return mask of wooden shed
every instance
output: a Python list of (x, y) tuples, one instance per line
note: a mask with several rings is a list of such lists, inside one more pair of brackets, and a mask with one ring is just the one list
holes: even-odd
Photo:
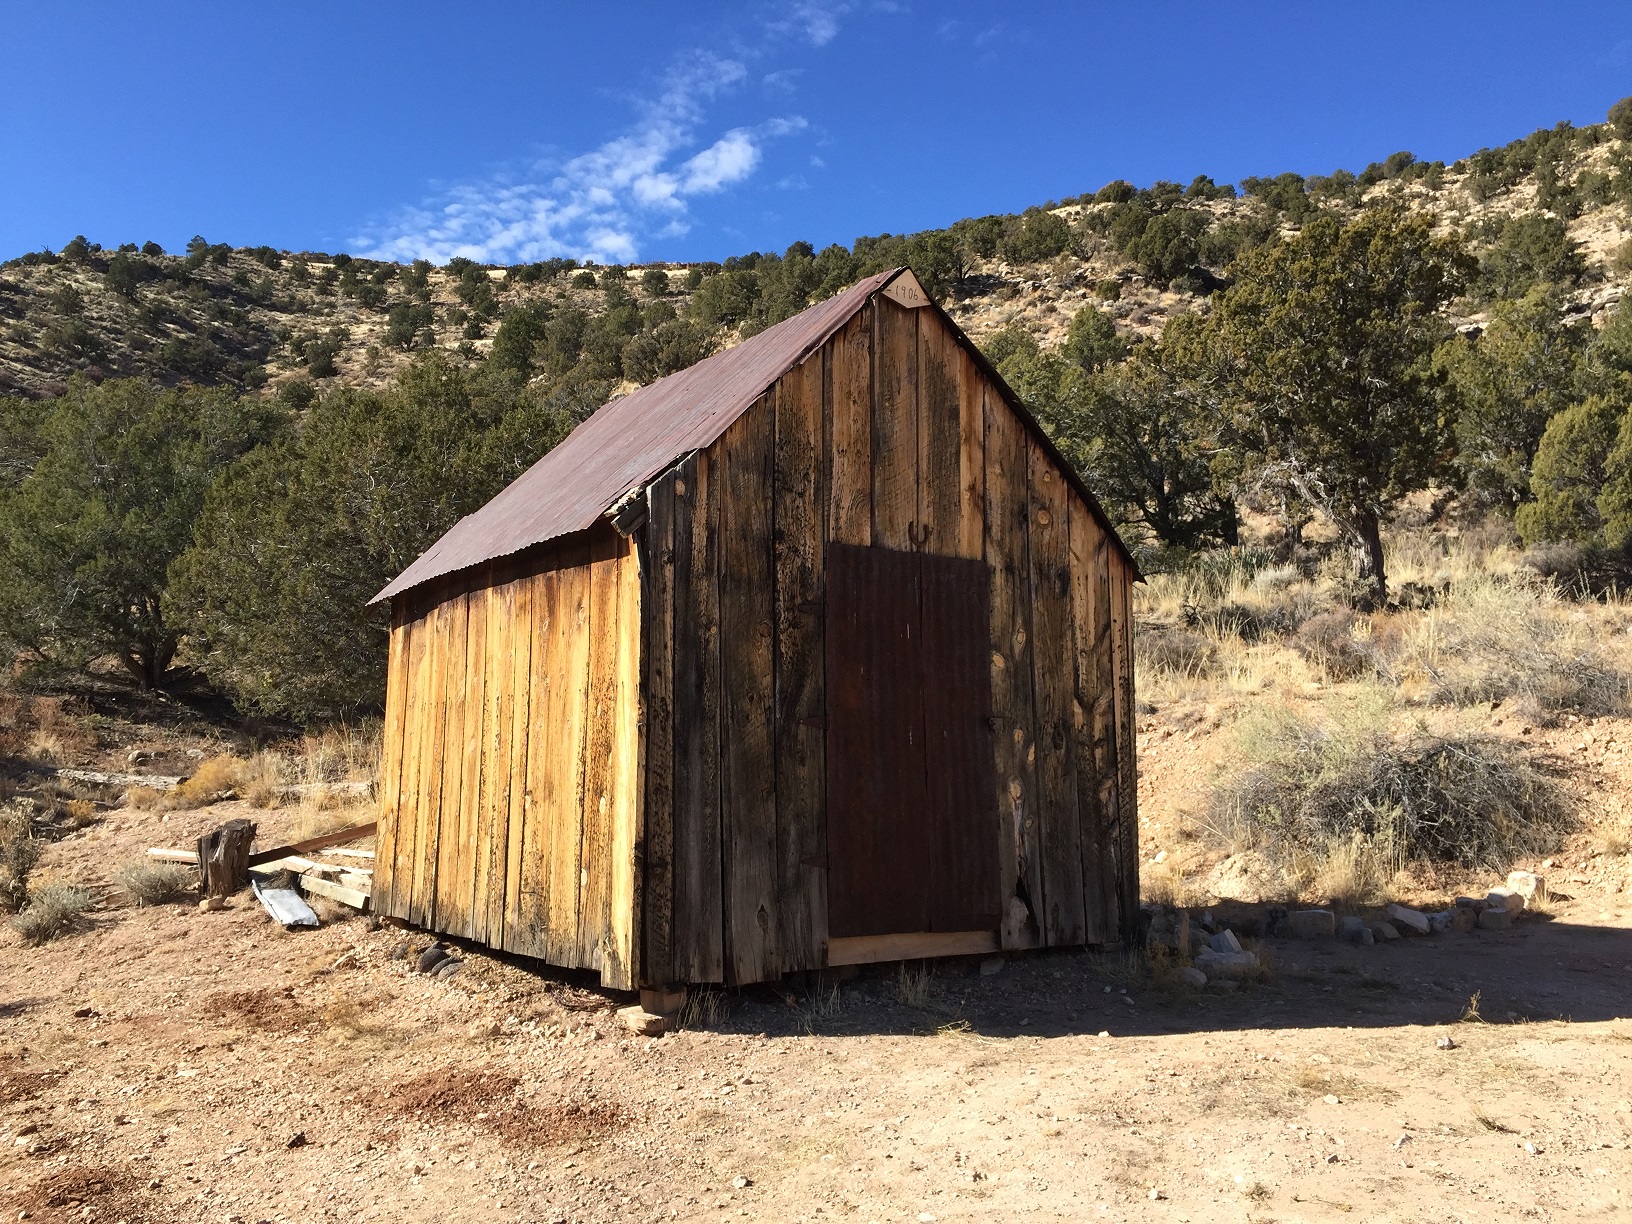
[(615, 988), (754, 982), (839, 964), (1041, 947), (1115, 944), (1135, 928), (1137, 830), (1129, 592), (1137, 567), (1093, 497), (974, 346), (905, 269), (876, 276), (691, 368), (607, 404), (485, 507), (461, 521), (381, 593), (393, 610), (374, 905), (422, 927), (599, 974)]

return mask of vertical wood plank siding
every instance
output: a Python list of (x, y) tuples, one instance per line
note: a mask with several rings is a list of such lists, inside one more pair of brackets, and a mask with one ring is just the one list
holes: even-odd
[(997, 931), (1003, 948), (1111, 943), (1136, 927), (1137, 831), (1129, 569), (1099, 521), (937, 314), (878, 297), (737, 419), (713, 445), (687, 456), (647, 487), (647, 524), (627, 541), (604, 526), (400, 597), (393, 614), (376, 894), (380, 911), (564, 966), (598, 970), (608, 985), (760, 981), (828, 962), (826, 584), (830, 544), (914, 551), (981, 562), (988, 586), (991, 699), (991, 858), (999, 867)]
[(430, 928), (571, 967), (598, 969), (608, 986), (635, 985), (634, 876), (640, 665), (638, 640), (627, 645), (622, 631), (641, 620), (639, 561), (631, 543), (607, 530), (498, 563), (416, 595), (394, 628), (385, 755), (392, 762), (381, 788), (381, 849), (374, 892), (377, 909)]

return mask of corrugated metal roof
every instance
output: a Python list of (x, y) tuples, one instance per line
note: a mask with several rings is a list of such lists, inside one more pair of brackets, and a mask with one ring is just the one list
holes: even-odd
[(874, 294), (897, 275), (900, 269), (875, 275), (736, 346), (606, 404), (482, 508), (463, 518), (371, 601), (376, 603), (430, 580), (515, 553), (540, 543), (586, 529), (630, 490), (644, 485), (688, 452), (711, 445), (773, 383), (831, 337)]
[[(431, 580), (513, 554), (543, 542), (587, 529), (630, 491), (648, 483), (687, 453), (710, 445), (779, 378), (828, 341), (864, 304), (905, 269), (895, 269), (869, 278), (733, 347), (605, 405), (477, 512), (465, 516), (370, 602), (380, 602)], [(1099, 504), (1008, 386), (950, 318), (932, 304), (980, 367), (1002, 391), (1008, 403), (1040, 440), (1132, 566), (1133, 560)]]

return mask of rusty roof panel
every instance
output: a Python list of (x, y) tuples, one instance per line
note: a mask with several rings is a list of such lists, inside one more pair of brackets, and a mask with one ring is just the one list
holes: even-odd
[(897, 275), (900, 269), (875, 275), (734, 347), (606, 404), (482, 508), (460, 520), (370, 602), (378, 602), (433, 579), (512, 554), (540, 543), (587, 528), (629, 491), (644, 485), (686, 453), (710, 445), (773, 383), (826, 341), (874, 294)]
[[(689, 452), (709, 446), (779, 378), (828, 341), (875, 293), (884, 288), (905, 269), (895, 269), (869, 278), (734, 347), (604, 405), (559, 444), (479, 510), (463, 518), (370, 602), (379, 602), (434, 579), (514, 554), (543, 542), (587, 529), (626, 494), (649, 482)], [(988, 360), (938, 305), (930, 304), (989, 379), (1086, 502), (1138, 579), (1138, 565), (1093, 494)]]

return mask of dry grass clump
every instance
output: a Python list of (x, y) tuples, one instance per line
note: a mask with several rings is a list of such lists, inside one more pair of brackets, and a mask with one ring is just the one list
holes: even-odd
[(39, 842), (34, 838), (32, 814), (26, 802), (13, 800), (0, 809), (0, 911), (14, 913), (22, 909), (28, 899), (28, 879), (40, 855)]
[(718, 1026), (728, 1017), (730, 1009), (729, 1000), (723, 991), (699, 988), (689, 992), (676, 1018), (676, 1026), (681, 1029), (710, 1029)]
[(1240, 849), (1253, 849), (1277, 863), (1289, 877), (1332, 896), (1358, 899), (1411, 864), (1449, 864), (1504, 872), (1515, 859), (1530, 857), (1550, 847), (1570, 821), (1566, 798), (1510, 740), (1476, 734), (1433, 735), (1421, 728), (1399, 736), (1387, 729), (1386, 704), (1373, 700), (1328, 721), (1302, 717), (1281, 706), (1259, 710), (1241, 721), (1238, 746), (1247, 765), (1217, 790), (1213, 805), (1214, 826)]
[(932, 971), (928, 965), (921, 963), (913, 965), (904, 963), (900, 966), (895, 987), (896, 999), (904, 1005), (916, 1008), (922, 1008), (928, 1005), (932, 980)]
[(1134, 645), (1136, 664), (1142, 675), (1176, 677), (1190, 679), (1212, 675), (1216, 672), (1218, 653), (1215, 643), (1202, 634), (1180, 627), (1153, 624), (1142, 627), (1135, 637)]
[(343, 782), (376, 782), (382, 745), (382, 727), (377, 721), (359, 725), (339, 724), (302, 738), (289, 760), (287, 780), (292, 785), (315, 786)]
[(202, 761), (191, 777), (184, 780), (169, 793), (167, 807), (177, 810), (186, 810), (205, 806), (236, 794), (243, 775), (245, 761), (224, 753)]
[(31, 893), (27, 908), (12, 919), (12, 925), (30, 944), (39, 945), (69, 932), (83, 913), (92, 907), (93, 901), (89, 891), (73, 885), (53, 883)]
[(1624, 635), (1627, 619), (1620, 606), (1569, 603), (1552, 583), (1481, 574), (1457, 580), (1437, 606), (1423, 614), (1390, 667), (1403, 684), (1421, 683), (1426, 698), (1433, 703), (1463, 705), (1517, 698), (1545, 711), (1572, 709), (1591, 714), (1613, 714), (1626, 709), (1630, 680), (1622, 665), (1625, 648), (1615, 649), (1610, 640), (1612, 634)]
[(177, 863), (158, 862), (144, 858), (128, 864), (115, 875), (114, 882), (133, 897), (139, 906), (157, 905), (177, 899), (193, 888), (198, 878), (196, 870)]

